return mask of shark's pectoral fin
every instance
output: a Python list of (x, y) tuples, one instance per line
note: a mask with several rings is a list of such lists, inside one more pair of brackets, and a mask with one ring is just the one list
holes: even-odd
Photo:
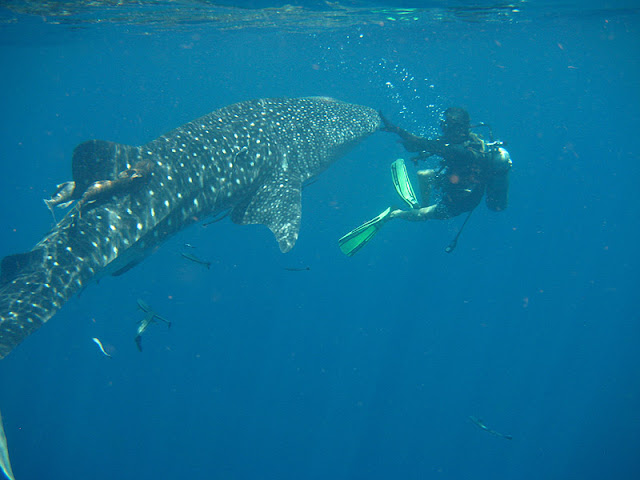
[(301, 196), (302, 184), (299, 174), (292, 172), (281, 171), (272, 176), (259, 187), (255, 193), (244, 202), (236, 206), (231, 213), (231, 218), (234, 223), (241, 224), (262, 224), (267, 226), (274, 234), (282, 252), (285, 253), (292, 249), (298, 237), (301, 219)]
[(129, 169), (140, 160), (140, 148), (101, 140), (91, 140), (79, 144), (73, 152), (72, 165), (72, 172), (75, 183), (74, 197), (78, 198), (95, 182), (107, 180), (115, 180), (120, 172)]
[(144, 257), (141, 257), (131, 261), (122, 267), (116, 270), (110, 275), (114, 276), (118, 276), (122, 275), (130, 270), (136, 266), (144, 260)]

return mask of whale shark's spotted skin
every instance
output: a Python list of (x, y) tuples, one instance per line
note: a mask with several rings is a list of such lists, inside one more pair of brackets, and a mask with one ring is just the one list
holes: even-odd
[(104, 180), (115, 180), (119, 173), (140, 164), (149, 166), (146, 178), (132, 189), (92, 202), (81, 200), (31, 252), (5, 257), (0, 280), (0, 358), (6, 356), (18, 343), (48, 320), (69, 298), (91, 279), (106, 272), (118, 274), (127, 270), (173, 233), (211, 214), (231, 208), (231, 219), (238, 224), (264, 224), (272, 230), (283, 252), (289, 251), (297, 241), (301, 216), (301, 192), (303, 182), (320, 173), (355, 144), (379, 128), (380, 118), (376, 110), (327, 98), (310, 97), (295, 99), (261, 99), (234, 104), (195, 120), (141, 147), (133, 147), (101, 141), (84, 142), (75, 149), (73, 160), (73, 175), (79, 196), (91, 185)]

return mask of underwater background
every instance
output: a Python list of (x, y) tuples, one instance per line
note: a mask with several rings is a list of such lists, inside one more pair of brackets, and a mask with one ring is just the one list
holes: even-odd
[[(453, 253), (444, 252), (465, 218), (421, 223), (391, 222), (352, 259), (339, 252), (336, 239), (398, 201), (388, 169), (393, 159), (411, 157), (393, 135), (381, 132), (369, 137), (304, 189), (301, 235), (292, 252), (282, 255), (270, 231), (262, 226), (236, 226), (226, 219), (211, 225), (196, 224), (173, 237), (128, 274), (91, 285), (0, 363), (0, 406), (16, 479), (278, 478), (333, 479), (563, 479), (640, 478), (640, 316), (634, 294), (639, 284), (640, 12), (636, 2), (518, 2), (509, 5), (486, 2), (294, 2), (285, 7), (273, 2), (54, 2), (3, 1), (0, 10), (1, 111), (0, 256), (28, 251), (54, 224), (42, 200), (70, 177), (74, 146), (93, 137), (137, 146), (224, 105), (259, 97), (328, 96), (381, 109), (390, 120), (419, 135), (437, 136), (441, 112), (449, 106), (466, 107), (474, 122), (489, 122), (495, 137), (504, 141), (513, 161), (509, 209), (495, 214), (481, 204), (470, 219)], [(141, 315), (135, 300), (142, 299), (174, 325), (151, 325), (140, 354), (133, 340)], [(210, 270), (180, 257), (188, 242), (199, 257), (212, 262)], [(480, 429), (469, 417), (480, 418), (489, 429), (514, 437), (510, 440)], [(112, 359), (101, 354), (92, 338), (99, 338)]]

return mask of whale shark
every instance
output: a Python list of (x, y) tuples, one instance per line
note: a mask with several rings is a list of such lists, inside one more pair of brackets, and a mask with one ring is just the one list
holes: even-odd
[(57, 206), (71, 206), (67, 213), (31, 251), (4, 257), (0, 270), (0, 359), (9, 354), (15, 346), (45, 323), (76, 293), (92, 280), (108, 274), (119, 275), (130, 269), (151, 253), (166, 239), (180, 230), (209, 216), (227, 212), (235, 224), (263, 224), (272, 231), (283, 253), (292, 249), (297, 240), (301, 221), (301, 196), (303, 184), (325, 170), (333, 162), (381, 126), (380, 116), (375, 109), (323, 97), (257, 99), (229, 105), (188, 123), (142, 146), (130, 146), (102, 140), (90, 140), (77, 145), (72, 156), (72, 181), (63, 183), (46, 203), (52, 210)]

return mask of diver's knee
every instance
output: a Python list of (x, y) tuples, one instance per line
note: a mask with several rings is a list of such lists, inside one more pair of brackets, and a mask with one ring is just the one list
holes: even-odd
[(429, 215), (430, 209), (432, 207), (426, 207), (422, 208), (409, 210), (395, 210), (390, 213), (389, 216), (390, 219), (399, 218), (408, 221), (420, 221), (427, 220)]
[(389, 213), (389, 219), (402, 218), (404, 213), (406, 213), (405, 211), (398, 209), (394, 210)]
[(436, 176), (436, 171), (433, 169), (423, 169), (417, 171), (417, 176), (421, 179), (431, 179)]

